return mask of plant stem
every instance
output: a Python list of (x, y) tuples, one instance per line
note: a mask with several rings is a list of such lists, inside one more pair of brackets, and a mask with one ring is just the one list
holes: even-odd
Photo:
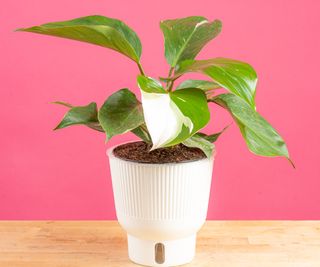
[(174, 80), (170, 81), (170, 84), (168, 90), (170, 93), (172, 91), (174, 83)]
[(141, 75), (145, 76), (145, 74), (141, 64), (140, 63), (139, 61), (137, 64), (140, 72), (141, 74)]
[(178, 76), (174, 78), (173, 77), (170, 81), (170, 84), (168, 90), (169, 92), (173, 90), (172, 89), (174, 84), (174, 82), (182, 75)]
[[(166, 84), (166, 87), (168, 91), (171, 91), (173, 86), (173, 82), (170, 80), (168, 80)], [(174, 67), (170, 67), (169, 74), (168, 73), (168, 78), (171, 78), (172, 72), (174, 71)]]

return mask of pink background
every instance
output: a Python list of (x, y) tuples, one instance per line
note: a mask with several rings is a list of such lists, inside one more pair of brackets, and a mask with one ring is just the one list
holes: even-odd
[[(148, 75), (157, 77), (166, 75), (168, 67), (163, 56), (163, 40), (159, 25), (159, 20), (194, 15), (202, 15), (211, 19), (220, 18), (224, 24), (222, 34), (202, 51), (198, 58), (222, 56), (250, 62), (257, 70), (259, 78), (257, 101), (258, 110), (274, 125), (286, 140), (297, 169), (293, 170), (286, 160), (279, 158), (260, 158), (249, 153), (235, 124), (217, 142), (218, 151), (214, 173), (208, 219), (320, 219), (319, 105), (320, 91), (319, 72), (320, 22), (319, 18), (320, 2), (315, 0), (287, 1), (274, 0), (264, 1), (247, 0), (243, 1), (183, 0), (142, 1), (60, 0), (53, 1), (33, 0), (11, 0), (1, 2), (0, 15), (1, 20), (0, 33), (1, 130), (0, 147), (0, 219), (115, 219), (110, 176), (105, 151), (107, 147), (132, 139), (130, 134), (116, 137), (105, 146), (104, 135), (81, 126), (54, 132), (52, 130), (64, 114), (65, 108), (48, 103), (60, 99), (80, 106), (95, 100), (100, 106), (109, 94), (121, 88), (128, 87), (138, 93), (135, 78), (138, 72), (137, 67), (125, 57), (110, 50), (78, 42), (26, 33), (12, 32), (15, 28), (95, 14), (99, 14), (124, 20), (139, 34), (143, 45), (142, 63)], [(226, 112), (218, 108), (212, 108), (212, 121), (207, 128), (208, 132), (221, 129), (232, 121)]]

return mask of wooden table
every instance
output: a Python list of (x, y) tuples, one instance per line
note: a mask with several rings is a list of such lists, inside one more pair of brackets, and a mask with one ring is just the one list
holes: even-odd
[[(107, 267), (122, 267), (137, 266), (128, 261), (125, 232), (121, 229), (117, 222), (109, 221), (0, 221), (0, 267), (7, 267)], [(208, 221), (199, 233), (198, 238), (196, 259), (187, 266), (232, 267), (259, 267), (263, 266), (274, 267), (307, 267), (320, 267), (320, 221)]]

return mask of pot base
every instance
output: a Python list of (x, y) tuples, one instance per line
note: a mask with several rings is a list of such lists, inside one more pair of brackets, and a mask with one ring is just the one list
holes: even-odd
[(146, 240), (140, 239), (128, 234), (128, 246), (129, 258), (135, 263), (147, 266), (173, 266), (186, 264), (192, 261), (194, 257), (195, 253), (196, 241), (196, 236), (195, 234), (185, 238), (176, 240), (158, 241)]

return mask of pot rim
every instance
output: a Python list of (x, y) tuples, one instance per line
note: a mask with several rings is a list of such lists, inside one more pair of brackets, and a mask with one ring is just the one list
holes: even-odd
[(179, 162), (158, 163), (153, 163), (141, 162), (130, 160), (125, 159), (117, 157), (114, 155), (113, 150), (117, 147), (121, 145), (135, 142), (140, 141), (142, 140), (131, 140), (133, 141), (124, 142), (113, 146), (108, 148), (106, 151), (107, 156), (111, 159), (115, 159), (126, 162), (132, 164), (136, 164), (150, 166), (157, 166), (172, 165), (176, 165), (192, 163), (204, 161), (213, 161), (216, 155), (216, 148), (214, 151), (211, 157), (212, 158), (204, 158), (196, 160), (191, 160)]

